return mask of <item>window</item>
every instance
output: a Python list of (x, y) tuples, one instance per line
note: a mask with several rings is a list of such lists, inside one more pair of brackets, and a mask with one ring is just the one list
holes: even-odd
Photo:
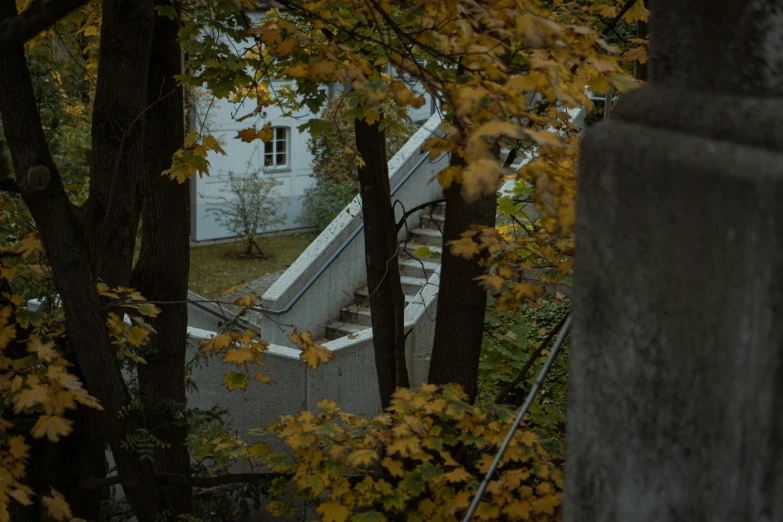
[(290, 168), (289, 161), (289, 129), (285, 127), (273, 127), (273, 138), (268, 142), (264, 144), (264, 156), (263, 161), (264, 169), (269, 170)]

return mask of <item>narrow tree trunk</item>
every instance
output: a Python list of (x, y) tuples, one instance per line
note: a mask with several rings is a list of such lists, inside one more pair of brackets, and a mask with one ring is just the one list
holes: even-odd
[(365, 255), (376, 367), (382, 404), (384, 408), (390, 405), (391, 398), (396, 386), (407, 387), (409, 383), (405, 355), (404, 322), (404, 295), (401, 286), (397, 252), (398, 246), (396, 224), (391, 199), (386, 152), (385, 134), (380, 129), (378, 124), (369, 124), (360, 119), (355, 119), (356, 146), (365, 164), (358, 169), (364, 223)]
[[(452, 254), (448, 243), (460, 238), (463, 232), (470, 230), (473, 225), (495, 226), (497, 193), (481, 196), (473, 202), (466, 201), (461, 194), (462, 186), (455, 183), (445, 190), (446, 206), (439, 292), (438, 296), (435, 335), (428, 381), (433, 384), (457, 383), (463, 386), (471, 401), (475, 399), (477, 392), (478, 367), (482, 341), (487, 295), (485, 290), (475, 279), (484, 273), (480, 256), (468, 259)], [(451, 165), (464, 166), (463, 159), (453, 153)]]
[[(170, 444), (170, 449), (156, 451), (155, 471), (190, 476), (190, 457), (184, 442), (187, 435), (187, 424), (183, 414), (186, 405), (185, 366), (187, 343), (187, 303), (189, 260), (189, 241), (188, 186), (162, 176), (161, 172), (171, 166), (172, 156), (184, 143), (184, 117), (182, 89), (176, 86), (174, 76), (181, 73), (181, 53), (177, 38), (177, 21), (156, 16), (153, 42), (156, 57), (150, 63), (147, 91), (147, 110), (144, 120), (144, 172), (142, 182), (142, 241), (139, 259), (134, 269), (131, 285), (149, 300), (173, 302), (159, 304), (160, 316), (149, 320), (157, 333), (152, 335), (148, 347), (152, 355), (147, 358), (147, 364), (138, 366), (139, 394), (147, 405), (145, 418), (146, 428), (163, 443)], [(176, 483), (166, 487), (168, 500), (176, 515), (186, 515), (192, 512), (191, 489), (189, 483)], [(170, 5), (167, 0), (162, 0), (163, 5)]]
[(85, 208), (85, 228), (90, 249), (93, 272), (110, 286), (126, 286), (131, 275), (133, 255), (141, 205), (136, 191), (143, 167), (143, 113), (148, 106), (146, 93), (149, 61), (151, 55), (154, 17), (154, 0), (103, 0), (99, 57), (100, 69), (97, 82), (92, 121), (92, 148), (90, 166), (90, 193)]
[[(648, 81), (648, 63), (637, 63), (635, 70), (635, 78), (644, 81)], [(642, 39), (648, 39), (649, 33), (649, 23), (640, 21), (637, 24), (637, 38)], [(644, 0), (644, 4), (647, 9), (650, 9), (651, 0)]]

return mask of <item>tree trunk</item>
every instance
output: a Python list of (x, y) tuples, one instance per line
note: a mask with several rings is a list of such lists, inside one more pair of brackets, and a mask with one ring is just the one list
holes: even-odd
[[(136, 415), (122, 420), (117, 416), (121, 408), (130, 402), (130, 395), (122, 377), (117, 360), (106, 331), (102, 304), (99, 299), (87, 241), (81, 219), (69, 201), (57, 169), (49, 152), (39, 116), (22, 45), (12, 45), (0, 59), (0, 111), (20, 192), (37, 225), (53, 274), (55, 285), (62, 299), (69, 339), (85, 382), (85, 388), (99, 400), (104, 409), (96, 415), (95, 431), (105, 433), (112, 447), (122, 481), (125, 494), (139, 522), (154, 522), (167, 507), (152, 466), (139, 460), (138, 455), (122, 449), (122, 443), (141, 426)], [(15, 0), (0, 0), (0, 20), (16, 14)]]
[(398, 247), (396, 223), (391, 199), (386, 152), (385, 135), (377, 123), (369, 124), (360, 119), (355, 119), (356, 146), (365, 164), (358, 169), (364, 223), (365, 255), (376, 367), (382, 406), (389, 407), (396, 386), (405, 387), (409, 386), (407, 367), (405, 358), (404, 313), (405, 300), (401, 285), (397, 251)]
[[(153, 43), (156, 58), (150, 61), (146, 104), (148, 108), (144, 118), (144, 171), (141, 183), (141, 193), (143, 197), (141, 250), (130, 285), (151, 301), (172, 301), (172, 304), (159, 304), (160, 316), (148, 320), (155, 330), (147, 347), (151, 354), (147, 359), (147, 365), (138, 365), (139, 393), (146, 405), (145, 427), (162, 442), (171, 445), (170, 449), (156, 451), (155, 471), (190, 476), (190, 457), (184, 442), (187, 436), (187, 424), (184, 414), (186, 403), (185, 370), (187, 343), (187, 298), (190, 255), (188, 230), (189, 224), (187, 185), (169, 179), (160, 173), (170, 167), (173, 155), (184, 143), (184, 117), (182, 88), (176, 86), (174, 76), (181, 73), (181, 52), (177, 37), (178, 24), (176, 20), (155, 16)], [(191, 487), (186, 482), (166, 486), (168, 500), (177, 516), (192, 513)], [(160, 0), (161, 5), (171, 5), (167, 0)]]
[[(648, 81), (648, 63), (637, 63), (635, 70), (635, 78), (644, 81)], [(637, 24), (637, 38), (642, 39), (648, 39), (649, 33), (649, 23), (640, 21)], [(644, 4), (647, 9), (650, 9), (651, 0), (644, 0)]]
[[(428, 380), (433, 384), (457, 383), (462, 386), (472, 402), (477, 394), (478, 367), (481, 349), (487, 296), (486, 291), (475, 279), (484, 273), (480, 256), (467, 259), (452, 254), (447, 244), (460, 238), (463, 232), (470, 230), (474, 225), (494, 227), (496, 218), (497, 193), (481, 196), (473, 202), (466, 201), (461, 194), (462, 186), (455, 183), (445, 190), (446, 206), (439, 292), (437, 306), (435, 336)], [(464, 159), (452, 153), (451, 165), (464, 166)]]
[[(92, 121), (92, 149), (90, 165), (90, 193), (85, 208), (85, 227), (90, 250), (93, 273), (111, 287), (126, 286), (131, 275), (133, 255), (141, 205), (136, 190), (144, 167), (143, 144), (143, 112), (149, 107), (146, 94), (155, 15), (154, 0), (103, 0), (99, 57), (100, 71), (97, 82)], [(161, 90), (163, 86), (159, 84), (156, 89)]]

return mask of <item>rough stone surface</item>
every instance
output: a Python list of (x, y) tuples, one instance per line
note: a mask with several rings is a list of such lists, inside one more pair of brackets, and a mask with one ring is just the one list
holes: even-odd
[(650, 25), (650, 82), (658, 86), (704, 93), (764, 96), (783, 96), (783, 5), (779, 0), (654, 0)]
[(581, 157), (575, 309), (569, 390), (565, 520), (625, 522), (783, 520), (783, 352), (783, 211), (783, 155), (761, 149), (614, 121), (588, 132)]

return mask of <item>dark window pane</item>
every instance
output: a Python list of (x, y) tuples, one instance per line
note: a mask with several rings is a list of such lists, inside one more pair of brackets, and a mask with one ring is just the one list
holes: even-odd
[(272, 166), (273, 164), (273, 156), (271, 155), (265, 155), (264, 161), (264, 165), (267, 166)]
[(267, 154), (272, 154), (273, 152), (273, 144), (270, 140), (270, 142), (264, 143), (264, 153)]
[(281, 141), (277, 141), (276, 144), (276, 152), (279, 153), (284, 153), (286, 149), (285, 144), (286, 146), (286, 142), (287, 141), (283, 140)]
[(285, 165), (286, 161), (285, 160), (285, 154), (277, 154), (277, 160), (276, 164), (279, 165)]
[(277, 128), (275, 129), (276, 133), (276, 139), (279, 140), (284, 140), (285, 138), (285, 128)]

